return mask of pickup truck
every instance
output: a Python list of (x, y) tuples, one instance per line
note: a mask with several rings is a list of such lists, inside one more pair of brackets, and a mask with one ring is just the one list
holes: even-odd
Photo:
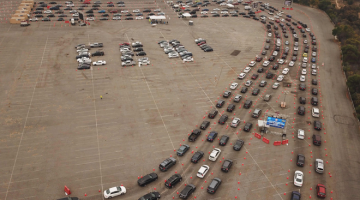
[(122, 62), (122, 66), (132, 66), (136, 65), (136, 62), (134, 61), (128, 60), (124, 62)]
[(97, 51), (94, 53), (92, 53), (92, 56), (104, 56), (104, 52), (102, 51)]
[(94, 44), (90, 44), (91, 49), (92, 48), (97, 47), (103, 47), (103, 43), (92, 43)]
[(195, 131), (194, 129), (188, 138), (188, 141), (191, 142), (197, 141), (196, 140), (201, 133), (202, 132), (198, 129), (195, 129)]

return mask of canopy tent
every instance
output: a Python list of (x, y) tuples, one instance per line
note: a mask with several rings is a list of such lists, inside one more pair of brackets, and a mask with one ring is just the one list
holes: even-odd
[(225, 5), (229, 8), (234, 8), (234, 5), (230, 4)]
[(166, 19), (166, 17), (164, 16), (150, 16), (150, 19), (153, 20), (159, 20)]

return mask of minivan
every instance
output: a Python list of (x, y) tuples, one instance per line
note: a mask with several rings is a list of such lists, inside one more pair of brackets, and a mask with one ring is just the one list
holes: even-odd
[(254, 118), (258, 118), (261, 114), (262, 110), (261, 112), (261, 109), (257, 109), (259, 108), (255, 109), (253, 113), (252, 114), (253, 119)]

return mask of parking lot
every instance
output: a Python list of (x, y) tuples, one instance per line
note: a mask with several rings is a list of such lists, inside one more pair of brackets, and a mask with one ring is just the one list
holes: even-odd
[[(300, 191), (303, 198), (316, 198), (316, 184), (321, 183), (327, 187), (327, 199), (343, 199), (347, 195), (356, 196), (356, 187), (349, 189), (344, 177), (349, 178), (346, 170), (338, 169), (339, 163), (351, 162), (357, 154), (347, 155), (343, 158), (337, 151), (353, 151), (336, 145), (338, 140), (350, 141), (355, 147), (357, 139), (349, 137), (340, 139), (335, 135), (342, 125), (334, 125), (333, 119), (342, 122), (347, 132), (358, 133), (356, 122), (348, 115), (351, 105), (332, 106), (337, 102), (330, 97), (335, 92), (325, 86), (330, 85), (328, 76), (336, 76), (338, 83), (344, 80), (335, 73), (329, 74), (331, 63), (340, 62), (332, 45), (323, 31), (320, 26), (330, 24), (321, 12), (297, 6), (284, 12), (293, 16), (293, 20), (306, 22), (317, 38), (317, 86), (312, 85), (311, 67), (308, 62), (305, 91), (299, 90), (302, 55), (305, 46), (298, 28), (294, 25), (299, 37), (299, 54), (293, 67), (287, 66), (294, 52), (294, 40), (288, 26), (289, 38), (284, 38), (281, 32), (281, 55), (286, 46), (290, 49), (287, 61), (276, 70), (272, 69), (274, 61), (259, 76), (245, 94), (239, 93), (242, 87), (270, 56), (274, 49), (276, 41), (274, 37), (269, 37), (265, 25), (255, 20), (241, 17), (191, 18), (195, 25), (189, 26), (188, 19), (180, 19), (168, 4), (156, 1), (150, 5), (163, 11), (169, 21), (168, 25), (159, 24), (152, 28), (148, 20), (93, 21), (89, 26), (72, 26), (63, 22), (33, 22), (26, 28), (6, 23), (0, 24), (1, 112), (1, 182), (0, 199), (58, 199), (64, 196), (64, 184), (71, 189), (72, 195), (84, 199), (103, 199), (103, 191), (111, 187), (122, 185), (126, 187), (128, 193), (115, 199), (137, 199), (148, 192), (159, 191), (163, 199), (180, 199), (178, 193), (188, 184), (194, 184), (196, 189), (189, 199), (289, 199), (292, 191)], [(286, 130), (288, 145), (273, 146), (273, 141), (282, 141), (280, 129), (270, 128), (270, 133), (263, 136), (270, 140), (270, 145), (255, 137), (255, 133), (260, 133), (256, 119), (250, 116), (256, 107), (264, 111), (259, 119), (269, 116), (280, 116), (287, 119)], [(90, 70), (77, 70), (75, 45), (102, 42), (105, 56), (93, 57), (93, 61), (106, 59), (106, 66), (92, 66)], [(130, 42), (141, 41), (152, 64), (145, 66), (121, 67), (119, 43)], [(177, 39), (193, 54), (194, 62), (183, 63), (180, 58), (169, 58), (158, 45), (158, 41)], [(262, 52), (267, 38), (271, 38), (270, 48), (262, 61), (257, 63), (243, 80), (236, 78)], [(221, 98), (227, 102), (222, 108), (217, 108), (220, 114), (227, 114), (230, 118), (224, 126), (218, 123), (219, 115), (214, 119), (208, 119), (207, 115)], [(312, 117), (310, 100), (312, 87), (318, 88), (320, 118)], [(218, 131), (219, 137), (226, 134), (231, 138), (226, 146), (220, 146), (216, 140), (212, 143), (205, 140), (210, 131)], [(188, 142), (188, 136), (192, 130), (197, 129), (204, 120), (210, 121), (210, 126), (204, 131), (196, 142)], [(136, 180), (152, 172), (158, 173), (160, 179), (144, 187), (138, 186)], [(169, 190), (164, 185), (164, 181), (175, 173), (183, 176), (183, 182)], [(177, 164), (166, 172), (161, 172), (157, 166), (168, 157), (177, 158)], [(220, 178), (223, 182), (215, 195), (207, 194), (206, 189), (214, 177)], [(271, 88), (285, 67), (291, 68), (283, 81), (292, 84), (286, 88), (281, 82), (278, 89)], [(198, 38), (204, 38), (215, 51), (203, 52), (193, 41)], [(243, 98), (232, 113), (227, 112), (226, 108), (236, 94), (242, 94)], [(302, 187), (293, 186), (295, 169), (304, 172), (304, 183)], [(314, 164), (316, 157), (325, 161), (325, 171), (322, 175), (315, 172)], [(209, 165), (210, 171), (203, 180), (195, 176), (202, 164)], [(229, 99), (223, 98), (223, 94), (234, 81), (240, 84)], [(299, 97), (306, 97), (306, 113), (302, 116), (298, 115)], [(216, 162), (208, 161), (208, 155), (215, 148), (220, 148), (222, 152)], [(198, 164), (191, 163), (190, 159), (195, 151), (203, 151), (205, 155)], [(235, 163), (227, 174), (220, 170), (225, 159), (230, 159)], [(188, 144), (191, 149), (182, 157), (177, 156), (175, 151), (183, 144)], [(149, 8), (142, 2), (124, 2), (131, 5), (128, 10)], [(299, 153), (306, 156), (305, 167), (296, 167), (296, 157)], [(322, 136), (322, 146), (314, 146), (311, 138), (314, 133)], [(238, 138), (246, 143), (240, 152), (231, 149)], [(229, 126), (233, 117), (239, 117), (242, 121), (236, 129)], [(339, 94), (334, 97), (339, 102), (347, 98), (340, 91), (345, 84), (339, 84)], [(314, 119), (322, 122), (322, 131), (313, 130)], [(298, 128), (305, 130), (305, 139), (300, 141), (297, 137)], [(246, 121), (254, 124), (249, 133), (243, 130)], [(254, 101), (250, 109), (246, 109), (242, 106), (247, 99)], [(267, 93), (273, 95), (269, 103), (262, 99)], [(276, 74), (272, 79), (265, 78), (267, 71)], [(260, 88), (260, 92), (256, 97), (250, 93), (256, 88)], [(268, 81), (265, 87), (258, 87), (261, 80)], [(354, 175), (358, 174), (358, 169), (351, 164)], [(280, 108), (280, 102), (286, 102), (286, 108)], [(281, 5), (273, 3), (275, 7), (281, 9)], [(220, 7), (213, 4), (208, 9)], [(244, 12), (244, 6), (239, 5), (240, 10)], [(264, 12), (256, 15), (269, 15)], [(238, 55), (233, 51), (241, 51)]]

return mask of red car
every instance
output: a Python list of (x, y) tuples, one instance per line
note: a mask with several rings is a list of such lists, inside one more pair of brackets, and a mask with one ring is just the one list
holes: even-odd
[(236, 3), (232, 3), (232, 5), (239, 5), (239, 3), (235, 2)]
[(206, 42), (204, 41), (197, 44), (199, 46), (203, 44), (206, 44)]
[(115, 10), (111, 10), (113, 11), (110, 11), (110, 13), (117, 13), (119, 11)]
[(130, 46), (130, 44), (128, 43), (123, 43), (118, 45), (122, 46)]
[(113, 2), (107, 2), (107, 4), (113, 4)]
[(90, 2), (89, 1), (85, 1), (85, 2), (82, 3), (84, 4), (90, 4)]
[(321, 198), (325, 198), (326, 196), (326, 187), (324, 185), (320, 184), (319, 183), (316, 187), (317, 191), (317, 196)]
[(258, 74), (253, 74), (251, 78), (252, 79), (254, 80), (258, 78)]
[(298, 29), (302, 29), (302, 26), (298, 25), (297, 27)]
[(278, 20), (275, 20), (275, 22), (280, 23), (280, 20), (276, 19)]

